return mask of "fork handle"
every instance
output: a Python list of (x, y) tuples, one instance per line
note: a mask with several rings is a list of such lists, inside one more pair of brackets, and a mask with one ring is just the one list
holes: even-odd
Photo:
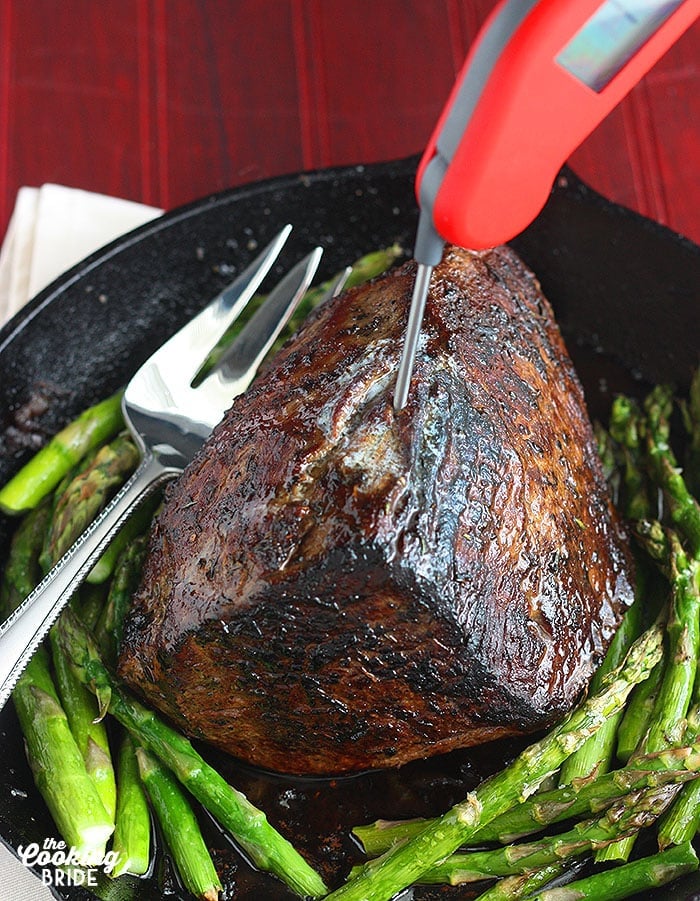
[(103, 511), (83, 533), (34, 590), (0, 626), (0, 709), (4, 706), (24, 669), (64, 607), (85, 578), (116, 532), (137, 505), (161, 483), (179, 474), (180, 470), (165, 466), (150, 454), (146, 454), (132, 476)]

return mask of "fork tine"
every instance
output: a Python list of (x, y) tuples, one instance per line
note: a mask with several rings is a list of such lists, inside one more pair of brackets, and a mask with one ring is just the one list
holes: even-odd
[(221, 384), (226, 386), (231, 398), (244, 391), (253, 379), (260, 364), (291, 317), (294, 311), (310, 286), (322, 255), (322, 249), (317, 247), (294, 267), (287, 274), (270, 293), (266, 300), (246, 324), (222, 357), (210, 379), (216, 377)]
[(182, 364), (181, 375), (189, 383), (200, 369), (208, 355), (252, 298), (277, 258), (292, 229), (291, 225), (286, 225), (252, 262), (244, 269), (242, 273), (183, 328), (162, 345), (148, 361), (156, 361), (161, 357), (179, 354)]
[(317, 305), (319, 306), (328, 300), (336, 297), (341, 293), (349, 277), (352, 273), (352, 266), (347, 266), (344, 270), (340, 272), (324, 293)]
[(253, 296), (278, 257), (292, 230), (292, 225), (287, 223), (271, 241), (219, 296), (219, 301), (222, 307), (227, 310), (227, 314), (230, 318), (227, 327), (236, 319)]

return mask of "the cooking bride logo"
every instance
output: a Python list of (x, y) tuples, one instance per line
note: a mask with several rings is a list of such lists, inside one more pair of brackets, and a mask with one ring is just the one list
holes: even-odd
[(96, 886), (100, 871), (109, 874), (117, 863), (118, 852), (111, 851), (94, 853), (86, 857), (73, 847), (68, 847), (64, 841), (50, 837), (43, 840), (43, 844), (33, 843), (18, 846), (17, 853), (24, 866), (35, 869), (44, 884), (48, 886), (64, 886), (73, 885)]

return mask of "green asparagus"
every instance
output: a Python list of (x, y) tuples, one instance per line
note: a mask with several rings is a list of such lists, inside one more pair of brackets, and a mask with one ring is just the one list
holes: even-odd
[[(639, 746), (642, 739), (647, 730), (664, 673), (666, 661), (665, 656), (654, 669), (648, 679), (636, 686), (631, 694), (617, 728), (615, 755), (619, 762), (626, 763)], [(668, 582), (645, 552), (636, 541), (634, 545), (637, 578), (635, 592), (637, 599), (642, 605), (644, 620), (667, 619), (670, 590)]]
[(133, 592), (137, 589), (147, 545), (147, 536), (142, 535), (134, 539), (124, 551), (117, 562), (106, 603), (94, 631), (95, 636), (105, 660), (110, 664), (115, 664), (118, 648), (120, 644), (124, 618), (129, 606)]
[(41, 648), (32, 659), (15, 687), (12, 697), (26, 744), (27, 757), (38, 789), (46, 802), (60, 835), (69, 847), (75, 848), (79, 859), (87, 864), (100, 862), (104, 854), (106, 843), (114, 828), (112, 818), (106, 811), (92, 779), (87, 774), (83, 757), (77, 746), (51, 680), (47, 653)]
[[(380, 275), (388, 269), (403, 255), (404, 251), (400, 245), (395, 245), (371, 252), (361, 257), (354, 262), (345, 284), (345, 290), (362, 284)], [(299, 326), (310, 312), (323, 298), (326, 293), (334, 284), (338, 276), (334, 276), (327, 281), (310, 289), (304, 297), (286, 331), (287, 336), (291, 335)]]
[[(666, 664), (649, 718), (647, 730), (642, 737), (636, 753), (658, 749), (679, 740), (685, 721), (685, 716), (692, 699), (700, 648), (700, 507), (688, 490), (670, 444), (670, 417), (673, 405), (672, 390), (666, 386), (657, 386), (644, 400), (644, 447), (652, 480), (663, 493), (669, 516), (679, 533), (656, 522), (643, 521), (637, 524), (637, 536), (651, 557), (657, 560), (668, 575), (671, 591), (667, 628), (669, 646)], [(601, 850), (595, 859), (602, 861), (628, 859), (634, 839), (627, 839)], [(681, 537), (688, 543), (690, 554), (681, 542)]]
[(531, 898), (534, 892), (546, 886), (559, 877), (569, 868), (570, 864), (560, 862), (545, 866), (539, 869), (521, 874), (517, 874), (500, 879), (484, 892), (479, 895), (479, 901), (520, 901)]
[(107, 596), (108, 586), (103, 583), (91, 584), (83, 583), (72, 600), (73, 608), (81, 621), (89, 631), (93, 632), (103, 611)]
[(623, 763), (627, 763), (632, 755), (638, 748), (647, 730), (652, 711), (656, 703), (659, 688), (664, 674), (665, 660), (661, 660), (656, 666), (646, 681), (636, 686), (631, 695), (618, 728), (617, 737), (617, 756)]
[(128, 873), (143, 875), (148, 871), (150, 865), (151, 845), (151, 826), (150, 815), (144, 789), (139, 773), (135, 747), (128, 733), (123, 734), (118, 751), (118, 786), (115, 828), (111, 850), (118, 856), (111, 875), (115, 877)]
[[(640, 433), (642, 426), (639, 406), (623, 397), (617, 397), (612, 405), (610, 434), (598, 432), (599, 449), (603, 452), (606, 477), (610, 481), (616, 465), (615, 450), (619, 451), (623, 461), (623, 489), (618, 502), (631, 520), (650, 514), (648, 481), (644, 476), (640, 457), (641, 451)], [(580, 749), (564, 762), (559, 778), (560, 784), (567, 784), (578, 778), (584, 778), (594, 773), (601, 774), (612, 766), (616, 751), (616, 736), (624, 714), (623, 709), (607, 721)], [(638, 566), (634, 603), (626, 613), (609, 647), (603, 662), (591, 679), (589, 690), (596, 691), (607, 672), (619, 665), (628, 649), (641, 631), (643, 623), (644, 588), (643, 569)]]
[(668, 850), (612, 869), (599, 872), (589, 877), (572, 882), (567, 885), (545, 890), (531, 897), (531, 901), (600, 901), (622, 901), (644, 891), (666, 885), (683, 875), (698, 869), (698, 858), (690, 844), (686, 843)]
[[(661, 850), (675, 844), (680, 844), (693, 839), (700, 829), (700, 793), (695, 787), (685, 786), (681, 792), (675, 804), (661, 822), (658, 831), (658, 843)], [(695, 735), (700, 734), (700, 680), (696, 679), (694, 690), (694, 705), (688, 713), (686, 720), (687, 724), (686, 735)]]
[(694, 839), (700, 828), (700, 791), (696, 785), (685, 787), (668, 813), (659, 824), (657, 839), (660, 850), (689, 841)]
[(628, 519), (632, 521), (648, 517), (653, 509), (652, 489), (643, 458), (645, 423), (641, 408), (636, 401), (625, 396), (619, 396), (614, 399), (611, 411), (609, 428), (611, 437), (616, 443), (621, 455), (621, 476), (622, 486), (618, 505)]
[[(25, 741), (26, 754), (38, 789), (50, 810), (59, 833), (68, 846), (74, 847), (80, 859), (87, 863), (91, 860), (100, 860), (113, 829), (113, 823), (86, 769), (84, 759), (69, 727), (68, 720), (59, 700), (50, 670), (48, 654), (42, 646), (32, 658), (16, 684), (12, 697)], [(4, 614), (8, 614), (33, 588), (40, 576), (38, 558), (50, 509), (45, 505), (37, 508), (22, 520), (11, 541), (9, 557), (4, 574), (2, 593)]]
[[(628, 765), (633, 765), (637, 755), (660, 750), (681, 741), (686, 717), (692, 698), (700, 644), (700, 600), (692, 566), (675, 534), (651, 523), (645, 533), (646, 545), (654, 556), (661, 555), (669, 569), (672, 582), (672, 597), (666, 629), (669, 644), (666, 664), (649, 718), (649, 724), (637, 748), (628, 761)], [(596, 861), (627, 860), (634, 844), (634, 836), (611, 844), (599, 851), (596, 856)]]
[(114, 823), (116, 807), (116, 782), (106, 726), (99, 716), (94, 697), (76, 678), (57, 642), (56, 632), (54, 627), (49, 634), (55, 682), (59, 697), (73, 736), (83, 758), (86, 770), (93, 782), (110, 820)]
[(606, 718), (621, 709), (633, 685), (646, 678), (662, 653), (662, 632), (658, 626), (653, 626), (634, 643), (620, 669), (610, 674), (602, 691), (590, 697), (566, 718), (562, 724), (523, 752), (507, 767), (484, 782), (462, 802), (428, 825), (410, 841), (395, 846), (381, 857), (367, 863), (355, 878), (331, 894), (331, 898), (358, 901), (370, 897), (376, 901), (387, 899), (419, 879), (422, 874), (437, 862), (448, 857), (461, 845), (471, 839), (480, 827), (534, 792), (546, 777), (555, 772), (566, 758), (603, 724)]
[(19, 514), (33, 508), (56, 487), (61, 480), (86, 453), (102, 444), (124, 427), (121, 409), (121, 391), (88, 409), (53, 437), (0, 491), (0, 510), (8, 514)]
[(687, 435), (684, 473), (689, 490), (696, 498), (700, 498), (700, 366), (695, 372), (691, 381), (688, 399), (681, 404), (681, 411)]
[[(618, 713), (608, 719), (595, 734), (588, 739), (581, 747), (563, 763), (559, 777), (559, 782), (565, 785), (594, 774), (603, 774), (612, 767), (616, 746), (616, 735), (625, 710), (621, 709)], [(595, 693), (599, 690), (606, 675), (620, 664), (634, 641), (640, 635), (642, 624), (642, 599), (638, 596), (626, 613), (610, 645), (603, 661), (591, 680), (588, 690)]]
[(321, 898), (327, 891), (322, 879), (299, 854), (268, 822), (264, 814), (233, 788), (195, 751), (190, 742), (131, 697), (114, 679), (102, 662), (94, 641), (70, 610), (66, 610), (57, 625), (64, 653), (70, 658), (79, 677), (95, 692), (101, 706), (108, 707), (110, 713), (131, 733), (134, 740), (160, 759), (175, 775), (195, 798), (227, 829), (259, 868), (275, 874), (299, 894)]
[(48, 525), (51, 509), (46, 503), (23, 518), (15, 532), (10, 543), (9, 553), (2, 576), (0, 592), (1, 615), (5, 617), (18, 607), (40, 580), (42, 575), (38, 560)]
[(608, 483), (613, 499), (617, 503), (619, 496), (620, 483), (619, 463), (617, 457), (617, 447), (609, 431), (602, 426), (597, 420), (593, 425), (595, 440), (605, 479)]
[(691, 556), (696, 557), (700, 554), (700, 505), (690, 492), (669, 441), (669, 419), (672, 400), (670, 389), (659, 386), (653, 390), (647, 398), (645, 404), (649, 426), (647, 441), (647, 451), (654, 478), (663, 491), (671, 520), (688, 544), (688, 549)]
[[(50, 521), (39, 560), (44, 572), (48, 572), (108, 500), (110, 488), (120, 484), (133, 466), (135, 450), (133, 443), (119, 436), (111, 443), (88, 455), (71, 476), (66, 476), (55, 492)], [(58, 645), (55, 629), (51, 629), (49, 636), (56, 686), (72, 732), (85, 761), (87, 771), (93, 780), (107, 812), (113, 820), (116, 810), (116, 782), (106, 726), (101, 720), (94, 696), (77, 678)]]
[[(357, 259), (352, 265), (345, 287), (348, 288), (362, 284), (386, 271), (403, 253), (402, 248), (396, 243), (390, 247), (371, 252)], [(270, 356), (274, 355), (282, 346), (298, 329), (312, 310), (317, 306), (337, 279), (337, 275), (320, 285), (311, 288), (302, 300), (290, 321), (271, 349)]]
[(100, 585), (108, 581), (113, 575), (118, 559), (131, 542), (147, 531), (151, 523), (160, 499), (157, 492), (142, 502), (131, 514), (92, 569), (88, 575), (86, 580), (89, 585)]
[(532, 842), (510, 845), (492, 850), (458, 852), (426, 870), (418, 879), (421, 883), (454, 885), (476, 881), (495, 876), (504, 876), (536, 870), (563, 860), (569, 861), (587, 854), (625, 835), (635, 834), (641, 829), (653, 825), (675, 797), (675, 785), (664, 785), (623, 796), (600, 817), (578, 823), (568, 831)]
[[(657, 399), (658, 390), (651, 394), (647, 402), (650, 418), (649, 454), (654, 463), (654, 473), (668, 503), (671, 517), (689, 548), (689, 554), (676, 554), (672, 562), (670, 576), (678, 594), (683, 594), (700, 607), (700, 506), (685, 478), (698, 479), (697, 452), (700, 445), (700, 369), (697, 369), (691, 384), (689, 400), (684, 408), (686, 425), (690, 436), (688, 461), (691, 469), (687, 475), (680, 470), (670, 445), (669, 410), (668, 392)], [(700, 793), (695, 789), (684, 789), (673, 807), (662, 822), (658, 831), (658, 842), (661, 849), (692, 839), (700, 827)], [(693, 691), (695, 703), (700, 702), (700, 683), (695, 673)], [(695, 664), (699, 650), (688, 648), (688, 653), (695, 653)], [(693, 725), (694, 716), (692, 712), (689, 716), (689, 725)], [(676, 537), (673, 548), (681, 544)], [(660, 555), (657, 540), (656, 557)], [(700, 485), (696, 480), (693, 487)]]
[(650, 525), (648, 534), (650, 547), (656, 554), (661, 546), (667, 554), (671, 580), (672, 596), (666, 630), (669, 642), (669, 664), (665, 669), (651, 717), (648, 731), (642, 741), (641, 752), (655, 751), (681, 740), (686, 714), (691, 703), (700, 649), (700, 590), (698, 584), (698, 563), (689, 558), (674, 532), (654, 528)]
[(77, 475), (57, 501), (42, 556), (42, 565), (47, 569), (65, 553), (107, 503), (114, 489), (122, 484), (139, 462), (139, 453), (132, 439), (121, 434), (111, 442), (101, 448), (88, 467)]
[[(509, 843), (553, 824), (601, 811), (629, 793), (666, 784), (677, 784), (694, 781), (700, 771), (700, 745), (690, 744), (683, 747), (668, 749), (638, 758), (634, 766), (611, 771), (591, 779), (578, 780), (546, 792), (539, 792), (504, 813), (476, 831), (471, 841)], [(418, 819), (395, 822), (379, 821), (368, 825), (355, 827), (352, 831), (370, 857), (383, 853), (396, 843), (410, 839), (424, 829), (428, 821)], [(695, 733), (690, 738), (695, 741)]]
[(160, 826), (164, 837), (184, 886), (194, 896), (205, 901), (217, 901), (222, 887), (211, 856), (203, 839), (194, 811), (174, 776), (156, 758), (141, 747), (137, 747), (136, 756), (140, 775)]

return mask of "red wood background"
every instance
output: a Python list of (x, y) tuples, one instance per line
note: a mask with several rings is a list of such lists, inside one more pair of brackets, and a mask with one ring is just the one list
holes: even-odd
[[(227, 187), (277, 174), (329, 165), (387, 160), (422, 150), (468, 47), (495, 0), (0, 0), (0, 236), (4, 232), (19, 186), (55, 182), (121, 196), (168, 208)], [(573, 156), (572, 165), (581, 177), (608, 196), (700, 241), (700, 25), (696, 24)]]

